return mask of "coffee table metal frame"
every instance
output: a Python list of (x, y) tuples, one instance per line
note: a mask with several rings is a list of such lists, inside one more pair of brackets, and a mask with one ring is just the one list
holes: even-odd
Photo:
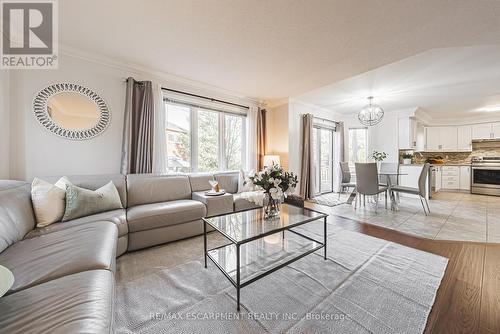
[[(238, 241), (231, 237), (226, 233), (220, 230), (209, 221), (210, 218), (202, 218), (203, 222), (204, 238), (204, 267), (207, 268), (207, 258), (209, 258), (226, 277), (236, 289), (237, 293), (237, 310), (240, 311), (240, 289), (278, 270), (306, 256), (323, 248), (324, 250), (324, 259), (327, 260), (327, 219), (328, 215), (321, 212), (306, 208), (303, 209), (318, 213), (319, 216), (301, 221), (293, 224), (271, 230), (255, 236), (250, 237), (244, 240)], [(284, 240), (286, 230), (319, 245), (291, 259), (277, 265), (245, 282), (241, 282), (240, 273), (240, 248), (242, 245), (267, 236), (281, 232)], [(233, 243), (236, 247), (236, 280), (234, 280), (228, 272), (211, 256), (209, 252), (215, 250), (229, 246)], [(322, 219), (324, 222), (324, 236), (323, 243), (296, 231), (292, 230), (292, 228), (316, 221)], [(217, 232), (224, 236), (230, 243), (217, 247), (211, 249), (207, 249), (207, 225), (209, 225)], [(238, 212), (234, 212), (217, 216), (219, 217), (234, 214)], [(244, 211), (257, 210), (262, 210), (262, 208), (246, 210)]]

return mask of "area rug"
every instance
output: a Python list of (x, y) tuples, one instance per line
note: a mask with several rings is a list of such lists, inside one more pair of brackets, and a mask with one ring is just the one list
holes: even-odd
[(346, 202), (342, 195), (340, 199), (339, 198), (337, 193), (329, 193), (327, 194), (319, 195), (319, 196), (309, 199), (310, 202), (314, 203), (331, 207), (334, 207), (338, 205), (345, 204)]
[[(311, 254), (241, 289), (241, 312), (236, 312), (236, 290), (211, 261), (206, 270), (203, 266), (202, 258), (169, 268), (157, 267), (134, 279), (117, 279), (115, 327), (117, 333), (325, 333), (422, 333), (448, 262), (446, 258), (354, 232), (332, 227), (329, 231), (327, 260), (323, 260), (322, 251)], [(117, 260), (125, 273), (127, 266), (145, 266), (150, 260), (146, 251), (132, 259), (126, 255)], [(322, 237), (322, 226), (307, 229), (308, 234), (317, 238)], [(241, 256), (255, 256), (256, 263), (263, 259), (249, 251)], [(287, 242), (293, 243), (292, 238), (286, 238)], [(230, 256), (226, 261), (234, 261)]]

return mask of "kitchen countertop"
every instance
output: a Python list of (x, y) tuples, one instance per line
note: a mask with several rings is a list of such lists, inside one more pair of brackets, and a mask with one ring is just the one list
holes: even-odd
[[(433, 166), (471, 166), (471, 165), (470, 161), (469, 163), (454, 163), (436, 164), (430, 164)], [(425, 164), (421, 163), (423, 164), (412, 164), (408, 165), (400, 164), (402, 166), (422, 166)]]

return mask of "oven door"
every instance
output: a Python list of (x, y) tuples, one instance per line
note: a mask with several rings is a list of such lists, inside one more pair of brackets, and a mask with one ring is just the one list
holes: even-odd
[(480, 194), (495, 195), (500, 196), (500, 167), (486, 166), (476, 167), (478, 166), (472, 166), (472, 181), (471, 192)]

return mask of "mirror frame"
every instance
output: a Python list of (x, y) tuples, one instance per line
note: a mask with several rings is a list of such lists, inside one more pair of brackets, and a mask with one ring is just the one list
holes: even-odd
[[(33, 102), (33, 108), (35, 116), (40, 124), (52, 133), (64, 138), (72, 140), (85, 140), (93, 138), (104, 132), (109, 125), (111, 116), (108, 106), (102, 98), (96, 93), (83, 85), (71, 83), (56, 83), (48, 86), (39, 91), (36, 95)], [(71, 130), (63, 127), (52, 120), (48, 113), (48, 102), (51, 97), (57, 94), (65, 92), (71, 92), (80, 94), (88, 98), (95, 103), (100, 113), (98, 121), (93, 127), (79, 130)]]

